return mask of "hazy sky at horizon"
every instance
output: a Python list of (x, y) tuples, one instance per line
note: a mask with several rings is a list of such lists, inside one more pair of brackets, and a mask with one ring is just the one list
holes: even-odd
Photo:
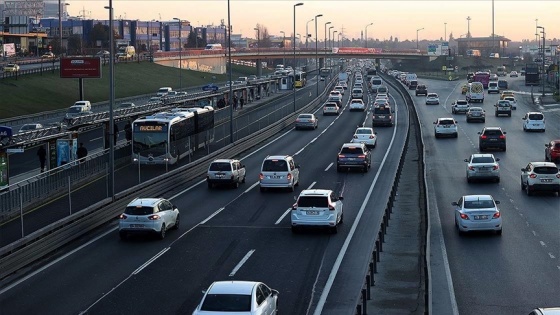
[[(230, 0), (231, 14), (231, 24), (235, 34), (241, 33), (245, 37), (256, 37), (254, 29), (257, 23), (267, 27), (271, 35), (281, 35), (280, 31), (285, 31), (287, 36), (291, 36), (293, 28), (293, 5), (301, 1), (305, 4), (296, 8), (296, 32), (304, 37), (307, 22), (319, 14), (324, 14), (318, 20), (318, 39), (324, 38), (325, 22), (333, 22), (326, 27), (335, 26), (331, 31), (343, 32), (346, 37), (359, 39), (367, 24), (374, 23), (367, 28), (368, 38), (388, 39), (392, 36), (404, 40), (416, 40), (417, 29), (425, 28), (419, 32), (419, 39), (437, 40), (444, 36), (445, 30), (456, 38), (467, 33), (467, 17), (470, 16), (470, 32), (473, 37), (489, 36), (492, 32), (492, 0), (455, 1), (451, 0), (422, 1), (418, 0), (370, 0), (354, 1), (332, 0), (282, 1)], [(222, 18), (227, 25), (227, 0), (208, 0), (204, 1), (192, 0), (113, 0), (115, 18), (129, 19), (170, 21), (175, 17), (190, 21), (192, 25), (219, 25)], [(544, 1), (494, 0), (495, 22), (495, 33), (516, 41), (535, 38), (536, 22), (545, 28), (547, 39), (560, 38), (560, 24), (557, 19), (560, 12), (560, 1), (552, 0)], [(108, 11), (102, 8), (108, 5), (108, 0), (65, 0), (69, 3), (68, 10), (71, 16), (84, 15), (84, 10), (87, 18), (108, 19)], [(308, 25), (309, 33), (315, 36), (315, 24), (311, 21)]]

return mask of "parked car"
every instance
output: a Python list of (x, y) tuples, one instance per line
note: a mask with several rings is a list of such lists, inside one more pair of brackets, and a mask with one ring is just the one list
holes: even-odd
[(124, 211), (119, 217), (119, 235), (122, 239), (126, 239), (129, 234), (138, 233), (151, 233), (157, 235), (159, 239), (164, 239), (166, 232), (169, 228), (178, 229), (180, 225), (180, 214), (178, 209), (168, 200), (161, 198), (136, 198), (127, 205)]
[(545, 191), (556, 192), (560, 197), (560, 171), (554, 163), (550, 162), (530, 162), (527, 166), (521, 169), (521, 189), (526, 191), (527, 195), (530, 196), (535, 192), (540, 191)]
[(314, 114), (310, 113), (303, 113), (298, 115), (295, 122), (295, 130), (308, 128), (313, 129), (317, 129), (318, 125), (318, 119)]
[(480, 132), (478, 132), (479, 136), (479, 147), (480, 153), (489, 148), (497, 148), (506, 151), (506, 132), (499, 127), (486, 127)]
[(342, 145), (342, 146), (337, 156), (337, 171), (340, 172), (345, 169), (356, 168), (360, 169), (364, 172), (366, 172), (370, 169), (371, 165), (371, 153), (364, 143), (346, 143)]
[(209, 166), (207, 173), (206, 181), (209, 189), (213, 188), (218, 185), (224, 185), (231, 186), (234, 188), (238, 188), (241, 183), (245, 183), (246, 179), (246, 171), (245, 166), (239, 160), (233, 159), (217, 159), (212, 162)]
[(438, 138), (442, 136), (449, 136), (457, 138), (458, 137), (458, 133), (457, 122), (452, 118), (438, 118), (433, 124), (435, 125), (434, 130), (435, 138)]
[(502, 220), (501, 213), (498, 207), (499, 201), (494, 199), (491, 195), (464, 195), (457, 202), (453, 202), (452, 205), (455, 206), (455, 213), (454, 217), (455, 225), (460, 235), (461, 234), (473, 231), (494, 231), (497, 235), (502, 235)]
[(560, 139), (555, 139), (557, 140), (552, 140), (547, 144), (545, 144), (545, 161), (560, 163)]
[(333, 190), (321, 189), (311, 189), (309, 190), (303, 190), (298, 197), (295, 204), (292, 206), (291, 215), (291, 228), (293, 232), (297, 232), (301, 227), (326, 227), (333, 233), (337, 233), (339, 224), (343, 223), (343, 197), (335, 197)]
[(270, 288), (265, 284), (261, 282), (231, 280), (229, 281), (217, 281), (212, 283), (209, 288), (205, 291), (201, 301), (193, 312), (193, 315), (211, 315), (234, 314), (261, 315), (273, 315), (277, 314), (278, 308), (278, 301), (279, 291)]
[(495, 158), (493, 154), (472, 154), (469, 159), (463, 160), (468, 163), (466, 169), (466, 174), (467, 182), (470, 183), (475, 179), (491, 179), (500, 182), (500, 169), (498, 161), (501, 159)]

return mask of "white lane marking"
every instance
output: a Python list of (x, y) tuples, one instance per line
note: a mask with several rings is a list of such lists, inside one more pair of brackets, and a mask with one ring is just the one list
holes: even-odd
[[(445, 98), (444, 104), (441, 104), (439, 105), (446, 109), (447, 109), (446, 104), (447, 104), (449, 99), (452, 95), (452, 93), (451, 93), (449, 94), (448, 95), (446, 99)], [(454, 90), (458, 87), (457, 86), (461, 84), (461, 81), (458, 81), (455, 86), (454, 86), (452, 91), (456, 91)]]
[(252, 189), (258, 185), (259, 185), (259, 182), (257, 182), (255, 183), (245, 190), (244, 193), (247, 193)]
[(343, 259), (349, 246), (351, 240), (357, 228), (357, 226), (364, 212), (366, 206), (369, 201), (374, 188), (389, 154), (390, 153), (396, 136), (397, 126), (397, 116), (398, 112), (396, 109), (395, 114), (395, 126), (389, 146), (381, 162), (377, 172), (365, 198), (364, 199), (357, 215), (338, 255), (333, 266), (320, 297), (313, 315), (319, 315), (321, 314), (339, 269)]
[(98, 138), (93, 138), (88, 141), (93, 142), (98, 140), (102, 140), (104, 138), (102, 137), (96, 137)]
[(280, 217), (275, 223), (275, 225), (278, 225), (284, 218), (292, 209), (293, 208), (288, 208)]
[(311, 183), (311, 185), (306, 189), (308, 190), (313, 188), (311, 187), (315, 187), (313, 186), (317, 183), (315, 182)]
[(250, 250), (236, 266), (229, 275), (230, 277), (234, 276), (237, 272), (250, 257), (255, 251), (255, 249), (251, 249), (253, 250)]
[(182, 191), (174, 195), (169, 198), (168, 199), (168, 200), (172, 200), (185, 193), (191, 190), (197, 186), (205, 182), (206, 182), (206, 180), (202, 180), (198, 182), (189, 187)]
[(327, 166), (328, 167), (324, 170), (327, 171), (333, 166), (334, 162), (332, 162)]
[(224, 207), (222, 207), (220, 208), (204, 220), (198, 224), (204, 224), (206, 223), (212, 218), (218, 214), (226, 208)]
[(161, 256), (171, 248), (169, 247), (167, 247), (165, 248), (153, 257), (147, 261), (142, 265), (132, 272), (133, 276), (137, 274), (154, 261)]
[(536, 231), (532, 230), (533, 235), (536, 236), (537, 235)]
[(542, 245), (540, 246), (546, 247), (546, 243), (544, 241), (540, 241), (538, 242)]
[(548, 254), (550, 258), (554, 259), (555, 257), (550, 251)]

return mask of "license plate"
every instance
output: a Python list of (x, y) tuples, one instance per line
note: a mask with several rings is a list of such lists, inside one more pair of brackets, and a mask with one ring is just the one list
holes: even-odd
[(445, 125), (442, 127), (446, 128), (450, 128), (450, 126)]
[(474, 218), (476, 220), (483, 220), (488, 219), (488, 216), (486, 215), (475, 215)]
[(131, 224), (130, 227), (136, 228), (140, 228), (145, 226), (142, 224)]
[(552, 179), (541, 179), (541, 182), (552, 182)]
[(497, 141), (497, 139), (490, 139), (490, 141)]
[(225, 176), (222, 174), (217, 174), (216, 177), (218, 178), (222, 178)]
[(273, 179), (278, 179), (282, 178), (282, 176), (274, 175), (269, 177)]
[(309, 215), (318, 215), (319, 213), (318, 211), (314, 210), (313, 210), (306, 211), (306, 214)]
[(353, 161), (357, 159), (354, 158), (348, 158), (349, 161)]
[(377, 116), (380, 118), (385, 118), (385, 116)]

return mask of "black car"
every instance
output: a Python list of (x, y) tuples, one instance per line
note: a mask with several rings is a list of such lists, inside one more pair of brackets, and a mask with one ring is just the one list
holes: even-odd
[(337, 171), (340, 172), (345, 169), (356, 168), (363, 170), (363, 172), (367, 172), (371, 166), (371, 152), (364, 143), (344, 143), (337, 156)]
[(417, 85), (416, 88), (415, 94), (416, 96), (420, 95), (424, 95), (427, 96), (427, 87), (424, 85)]
[(506, 151), (506, 132), (499, 127), (486, 127), (480, 132), (478, 132), (479, 136), (479, 151), (481, 152), (489, 148), (496, 148), (501, 150)]

